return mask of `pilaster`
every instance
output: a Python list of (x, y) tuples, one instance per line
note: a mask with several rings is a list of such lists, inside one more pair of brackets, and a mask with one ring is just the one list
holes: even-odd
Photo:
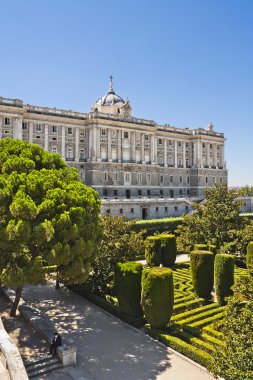
[(111, 135), (111, 129), (108, 129), (108, 142), (107, 140), (108, 146), (108, 162), (112, 162), (112, 150)]
[(121, 130), (118, 130), (118, 162), (122, 162), (122, 141)]
[(168, 165), (167, 158), (167, 141), (168, 140), (164, 139), (164, 166), (167, 166)]
[(47, 123), (44, 127), (45, 134), (44, 135), (44, 149), (48, 151), (48, 126)]
[(79, 162), (79, 129), (80, 128), (76, 127), (75, 132), (75, 161), (78, 162)]
[(174, 157), (174, 166), (177, 167), (178, 167), (178, 163), (177, 148), (177, 141), (174, 141), (175, 147), (174, 152), (175, 156)]
[(142, 132), (141, 137), (141, 160), (143, 164), (145, 161), (145, 136)]
[(33, 122), (29, 122), (29, 127), (28, 125), (29, 131), (29, 143), (33, 143)]
[(61, 155), (64, 160), (66, 160), (65, 147), (65, 128), (66, 127), (62, 126), (62, 139), (61, 144), (62, 142), (61, 151)]
[(0, 139), (2, 139), (3, 133), (3, 118), (4, 117), (0, 116)]
[(22, 119), (17, 117), (14, 117), (13, 120), (13, 137), (14, 139), (18, 139), (22, 140)]

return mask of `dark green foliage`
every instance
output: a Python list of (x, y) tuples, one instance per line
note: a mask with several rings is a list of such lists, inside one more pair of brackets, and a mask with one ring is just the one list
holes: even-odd
[(133, 224), (133, 230), (135, 231), (139, 231), (144, 229), (148, 232), (146, 232), (146, 236), (152, 235), (156, 233), (168, 232), (169, 233), (174, 233), (179, 225), (183, 222), (183, 218), (179, 217), (175, 217), (177, 218), (170, 218), (143, 220), (138, 220), (134, 226)]
[[(51, 154), (37, 145), (18, 140), (6, 139), (0, 140), (0, 263), (0, 275), (2, 282), (16, 288), (18, 297), (20, 297), (22, 288), (26, 283), (38, 284), (44, 281), (49, 268), (57, 268), (57, 278), (66, 284), (85, 282), (90, 272), (92, 263), (97, 253), (97, 246), (101, 238), (101, 230), (99, 224), (100, 201), (96, 192), (92, 189), (85, 186), (79, 178), (77, 170), (66, 165), (58, 154)], [(12, 310), (13, 316), (16, 311), (17, 301)]]
[(135, 316), (142, 316), (142, 309), (140, 304), (141, 298), (141, 278), (143, 266), (139, 263), (135, 262), (128, 262), (124, 263), (118, 263), (115, 270), (115, 286), (116, 294), (121, 311), (128, 315)]
[(160, 234), (161, 241), (160, 239), (161, 249), (161, 263), (163, 266), (173, 268), (174, 264), (175, 264), (177, 252), (176, 239), (175, 235), (169, 234), (162, 234), (161, 236)]
[(250, 241), (247, 246), (247, 250), (246, 261), (247, 269), (251, 271), (252, 273), (253, 269), (253, 241)]
[(177, 241), (179, 250), (188, 253), (191, 251), (196, 243), (211, 244), (216, 246), (218, 251), (225, 246), (227, 251), (234, 252), (238, 250), (239, 233), (243, 228), (246, 222), (245, 219), (240, 217), (241, 207), (241, 203), (237, 199), (238, 193), (233, 189), (229, 190), (226, 184), (221, 184), (204, 190), (205, 200), (203, 203), (198, 204), (194, 203), (195, 211), (190, 215), (185, 216), (182, 224), (178, 227), (177, 232), (179, 235)]
[(226, 303), (225, 298), (233, 294), (231, 288), (234, 283), (234, 259), (233, 255), (225, 254), (218, 254), (215, 256), (214, 269), (214, 274), (215, 288), (217, 300), (220, 305), (225, 305)]
[(103, 238), (98, 247), (99, 255), (93, 264), (91, 273), (86, 284), (87, 289), (91, 292), (105, 296), (113, 294), (115, 283), (115, 276), (114, 274), (117, 263), (121, 262), (134, 261), (138, 257), (144, 256), (146, 242), (143, 239), (143, 231), (139, 232), (134, 232), (133, 229), (134, 221), (125, 222), (122, 217), (103, 216), (101, 219), (101, 225), (103, 232)]
[(148, 268), (143, 270), (142, 275), (142, 288), (141, 301), (143, 308), (144, 315), (151, 327), (156, 328), (165, 328), (169, 321), (171, 317), (173, 310), (174, 297), (173, 278), (173, 273), (171, 269), (165, 268), (153, 267), (155, 268)]
[(214, 374), (218, 375), (227, 380), (253, 380), (253, 325), (253, 277), (249, 275), (244, 275), (236, 282), (233, 288), (234, 294), (229, 299), (225, 308), (222, 324), (220, 329), (223, 334), (223, 340), (225, 347), (217, 347), (211, 369)]
[(155, 235), (157, 236), (150, 236), (146, 238), (147, 243), (145, 251), (145, 255), (146, 261), (148, 266), (152, 267), (153, 266), (159, 266), (161, 262), (161, 240), (160, 235)]
[(214, 280), (214, 257), (213, 253), (206, 251), (192, 251), (190, 255), (192, 281), (194, 289), (198, 297), (201, 297), (206, 299), (210, 298)]

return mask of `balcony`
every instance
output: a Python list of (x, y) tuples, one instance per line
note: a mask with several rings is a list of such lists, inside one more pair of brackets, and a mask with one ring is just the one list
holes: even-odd
[(79, 158), (79, 162), (86, 162), (86, 159), (84, 158)]

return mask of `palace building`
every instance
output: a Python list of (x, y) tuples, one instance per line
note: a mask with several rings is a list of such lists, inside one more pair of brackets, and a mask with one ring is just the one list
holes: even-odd
[(142, 218), (155, 218), (179, 215), (190, 210), (191, 206), (190, 200), (202, 197), (203, 189), (216, 183), (227, 183), (227, 173), (224, 157), (224, 134), (215, 131), (211, 123), (205, 128), (191, 129), (187, 128), (183, 129), (166, 124), (160, 125), (153, 121), (132, 117), (130, 103), (115, 93), (111, 77), (108, 93), (96, 101), (89, 113), (75, 112), (71, 110), (67, 110), (29, 105), (20, 100), (0, 97), (0, 138), (11, 137), (37, 144), (52, 153), (57, 153), (70, 165), (78, 169), (80, 177), (86, 185), (93, 187), (102, 199), (101, 212), (113, 215), (122, 215), (129, 219)]

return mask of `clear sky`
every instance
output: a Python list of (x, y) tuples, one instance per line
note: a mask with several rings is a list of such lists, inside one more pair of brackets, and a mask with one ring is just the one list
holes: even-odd
[(223, 132), (227, 138), (225, 153), (229, 175), (229, 185), (253, 185), (252, 163), (253, 159), (253, 4), (252, 0), (137, 0), (120, 1), (112, 0), (0, 0), (0, 96), (20, 99), (29, 104), (70, 109), (88, 113), (92, 103), (107, 92), (110, 73), (114, 76), (114, 89), (121, 96), (130, 100), (134, 116), (150, 119), (184, 128), (206, 127), (211, 120), (216, 131)]

